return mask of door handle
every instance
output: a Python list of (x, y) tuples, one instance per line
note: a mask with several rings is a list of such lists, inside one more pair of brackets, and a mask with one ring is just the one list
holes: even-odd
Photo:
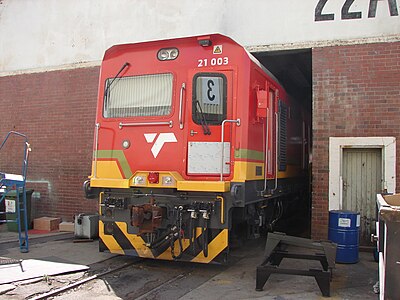
[(372, 233), (371, 236), (371, 240), (372, 244), (373, 242), (377, 242), (379, 239), (378, 235), (376, 235)]
[(198, 133), (199, 132), (197, 132), (192, 129), (191, 131), (190, 129), (190, 135), (193, 136)]
[(183, 101), (184, 91), (186, 88), (185, 82), (184, 84), (183, 82), (181, 88), (180, 93), (180, 97), (179, 114), (179, 123), (180, 129), (182, 129), (184, 128), (184, 124), (183, 107)]
[(346, 181), (343, 181), (343, 189), (346, 190), (347, 190), (348, 184)]

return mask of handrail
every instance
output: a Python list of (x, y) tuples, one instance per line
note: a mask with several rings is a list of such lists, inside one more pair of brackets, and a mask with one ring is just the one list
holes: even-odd
[(18, 132), (14, 131), (12, 131), (8, 132), (8, 133), (0, 146), (0, 151), (8, 139), (11, 134), (14, 134), (20, 136), (24, 138), (26, 143), (28, 142), (27, 136)]
[(97, 178), (97, 168), (98, 150), (98, 139), (99, 135), (100, 123), (96, 123), (95, 128), (95, 143), (94, 158), (93, 174), (93, 178)]
[(264, 188), (261, 193), (265, 193), (267, 190), (267, 178), (269, 167), (268, 153), (269, 139), (269, 124), (270, 120), (269, 113), (269, 108), (267, 108), (267, 115), (266, 124), (265, 128), (266, 130), (265, 139), (266, 137), (265, 146), (265, 151), (264, 158), (265, 156), (264, 163)]
[(182, 86), (180, 92), (180, 99), (179, 116), (179, 125), (180, 129), (182, 129), (184, 128), (183, 113), (183, 94), (186, 87), (185, 83), (182, 83)]
[(223, 181), (223, 176), (224, 158), (224, 133), (225, 135), (224, 129), (224, 125), (227, 123), (236, 123), (237, 126), (240, 126), (240, 119), (236, 119), (238, 120), (225, 120), (223, 121), (221, 127), (222, 125), (221, 132), (221, 165), (220, 163), (221, 168), (220, 177), (220, 181)]
[(276, 125), (276, 134), (275, 153), (275, 186), (273, 190), (271, 191), (275, 192), (277, 190), (278, 186), (278, 168), (279, 170), (278, 158), (279, 152), (278, 154), (279, 148), (279, 144), (278, 146), (279, 140), (279, 121), (280, 115), (276, 112), (275, 111), (275, 115), (276, 121), (275, 119)]
[(11, 134), (12, 135), (13, 134), (21, 137), (24, 138), (24, 142), (25, 144), (24, 149), (24, 153), (25, 153), (23, 162), (22, 171), (22, 176), (24, 179), (25, 181), (27, 168), (29, 152), (31, 151), (30, 144), (29, 145), (27, 136), (21, 133), (15, 131), (11, 131), (9, 132), (8, 132), (5, 138), (0, 146), (0, 150), (1, 150), (7, 141)]
[(144, 126), (150, 126), (163, 125), (167, 125), (172, 128), (173, 126), (173, 121), (171, 120), (172, 121), (158, 122), (144, 122), (128, 123), (124, 123), (120, 122), (119, 125), (119, 129), (122, 129), (123, 127), (127, 127)]
[[(0, 150), (1, 150), (12, 134), (16, 135), (24, 139), (24, 155), (22, 169), (22, 175), (5, 174), (5, 178), (0, 180), (0, 186), (5, 189), (0, 199), (0, 202), (4, 200), (6, 196), (12, 189), (16, 189), (16, 199), (15, 203), (16, 209), (15, 214), (16, 212), (15, 222), (17, 223), (18, 231), (19, 246), (22, 253), (27, 253), (29, 250), (28, 225), (26, 191), (26, 178), (28, 163), (28, 157), (31, 150), (28, 140), (27, 136), (18, 132), (14, 131), (9, 131), (4, 140), (0, 146)], [(22, 203), (20, 197), (21, 199), (20, 193), (22, 193)], [(22, 177), (22, 180), (19, 178)], [(22, 208), (21, 203), (23, 206)]]
[(225, 202), (224, 198), (221, 196), (219, 196), (215, 197), (219, 200), (220, 200), (221, 205), (220, 216), (220, 223), (223, 224), (225, 223), (225, 215), (224, 217), (225, 211), (225, 206), (224, 202)]

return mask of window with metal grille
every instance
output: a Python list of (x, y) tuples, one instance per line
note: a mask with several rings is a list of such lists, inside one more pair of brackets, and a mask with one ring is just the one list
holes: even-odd
[(105, 87), (104, 106), (104, 117), (108, 118), (123, 117), (162, 116), (171, 114), (172, 102), (173, 74), (157, 74), (118, 78), (112, 83), (112, 78), (107, 79)]
[(287, 160), (287, 126), (288, 112), (288, 108), (286, 104), (281, 100), (279, 100), (279, 134), (278, 141), (279, 141), (278, 148), (278, 153), (279, 171), (284, 171), (286, 170)]

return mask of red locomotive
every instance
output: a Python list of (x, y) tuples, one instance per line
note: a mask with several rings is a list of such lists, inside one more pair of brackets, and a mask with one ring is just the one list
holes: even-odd
[(87, 197), (99, 196), (100, 210), (100, 250), (142, 257), (171, 260), (175, 259), (204, 263), (225, 261), (232, 237), (245, 231), (248, 236), (257, 236), (260, 229), (275, 222), (281, 213), (283, 196), (295, 193), (299, 194), (306, 189), (304, 177), (307, 173), (309, 145), (309, 119), (300, 106), (289, 97), (272, 74), (241, 46), (229, 38), (219, 34), (113, 46), (106, 51), (101, 67), (93, 155), (92, 174), (85, 184)]

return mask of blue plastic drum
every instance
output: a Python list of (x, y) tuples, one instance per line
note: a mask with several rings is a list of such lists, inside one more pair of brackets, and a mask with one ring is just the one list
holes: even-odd
[(336, 261), (338, 263), (357, 263), (359, 260), (359, 238), (360, 218), (360, 214), (356, 212), (341, 210), (333, 210), (329, 212), (329, 224), (328, 239), (337, 244)]

